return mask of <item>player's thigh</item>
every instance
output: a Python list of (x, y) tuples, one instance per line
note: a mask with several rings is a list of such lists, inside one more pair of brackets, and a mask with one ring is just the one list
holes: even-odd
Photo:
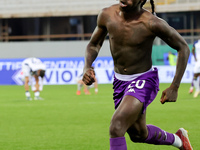
[(139, 101), (139, 100), (132, 96), (128, 95), (126, 95), (123, 99), (118, 107), (115, 112), (112, 119), (113, 121), (118, 120), (124, 124), (124, 128), (126, 128), (126, 130), (131, 126), (136, 123), (136, 122), (141, 116), (143, 105), (144, 104)]

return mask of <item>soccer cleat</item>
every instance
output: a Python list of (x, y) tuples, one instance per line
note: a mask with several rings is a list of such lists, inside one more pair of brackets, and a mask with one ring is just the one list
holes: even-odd
[(31, 101), (33, 99), (30, 97), (26, 97), (26, 101), (27, 100)]
[(192, 94), (193, 92), (193, 87), (190, 87), (189, 94)]
[(35, 95), (34, 100), (44, 100), (44, 99), (38, 96), (36, 96)]
[(195, 91), (194, 95), (192, 96), (195, 98), (199, 95), (200, 91)]
[(193, 150), (193, 149), (190, 143), (187, 131), (183, 128), (181, 128), (175, 133), (178, 137), (179, 135), (179, 137), (181, 140), (183, 145), (182, 146), (180, 149), (181, 150)]
[(76, 94), (76, 95), (80, 95), (81, 93), (81, 91), (77, 91)]

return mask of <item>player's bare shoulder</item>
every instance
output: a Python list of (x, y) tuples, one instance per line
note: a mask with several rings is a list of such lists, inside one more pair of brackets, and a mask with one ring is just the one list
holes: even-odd
[(154, 24), (156, 20), (157, 22), (157, 17), (150, 12), (144, 9), (142, 14), (140, 18), (140, 21), (142, 21), (144, 25), (145, 25), (148, 30), (152, 31), (152, 27), (156, 24)]
[(113, 11), (119, 10), (119, 5), (117, 4), (113, 4), (115, 5), (112, 5), (108, 7), (103, 8), (102, 11), (103, 12), (107, 14), (110, 13), (115, 12)]
[(145, 21), (147, 21), (146, 23), (151, 32), (155, 34), (157, 36), (161, 33), (169, 31), (171, 28), (166, 21), (160, 18), (155, 15), (151, 14), (146, 15), (148, 16), (148, 19)]
[(111, 16), (118, 10), (119, 10), (119, 6), (116, 4), (114, 5), (112, 5), (108, 7), (103, 8), (100, 12), (98, 16), (100, 19), (104, 19), (105, 20), (109, 18)]

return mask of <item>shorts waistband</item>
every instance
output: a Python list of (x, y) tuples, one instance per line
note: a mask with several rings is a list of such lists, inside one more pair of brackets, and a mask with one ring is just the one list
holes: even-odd
[(153, 71), (154, 71), (154, 68), (153, 67), (148, 70), (148, 71), (141, 73), (130, 75), (126, 75), (120, 74), (115, 72), (115, 76), (118, 80), (125, 81), (129, 81), (133, 80), (142, 75), (148, 72)]

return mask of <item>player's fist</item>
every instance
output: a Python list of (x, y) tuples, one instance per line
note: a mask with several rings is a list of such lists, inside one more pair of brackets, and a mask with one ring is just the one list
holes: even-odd
[(88, 86), (93, 84), (95, 81), (95, 76), (94, 69), (92, 68), (88, 68), (90, 69), (87, 69), (84, 73), (82, 81), (87, 85), (88, 85)]
[(170, 87), (168, 88), (162, 92), (162, 95), (160, 101), (163, 105), (165, 102), (176, 102), (178, 94), (178, 90), (176, 89), (174, 89)]

